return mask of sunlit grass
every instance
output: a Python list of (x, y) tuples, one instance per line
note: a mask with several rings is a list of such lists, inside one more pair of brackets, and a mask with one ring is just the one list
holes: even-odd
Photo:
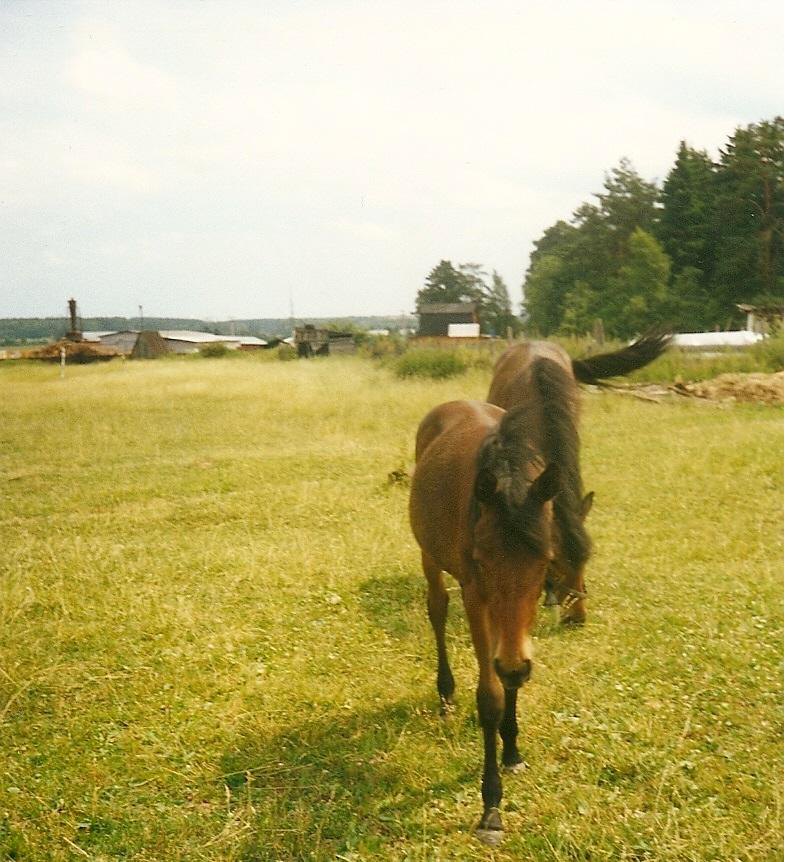
[(544, 614), (537, 629), (536, 671), (522, 698), (522, 749), (530, 769), (505, 782), (506, 842), (492, 853), (476, 844), (472, 831), (479, 814), (480, 740), (474, 717), (474, 662), (455, 590), (449, 630), (460, 699), (456, 715), (446, 723), (437, 717), (433, 647), (424, 608), (418, 554), (406, 521), (406, 487), (388, 483), (388, 473), (411, 462), (416, 425), (431, 406), (454, 397), (484, 397), (489, 373), (479, 368), (447, 381), (397, 380), (389, 370), (357, 358), (288, 362), (195, 359), (75, 368), (0, 366), (0, 470), (3, 479), (0, 637), (0, 858), (37, 860), (520, 859), (757, 860), (782, 858), (782, 600), (782, 411), (775, 408), (643, 403), (602, 394), (586, 396), (582, 431), (585, 480), (597, 496), (589, 525), (597, 548), (589, 572), (589, 622), (582, 631), (560, 632)]

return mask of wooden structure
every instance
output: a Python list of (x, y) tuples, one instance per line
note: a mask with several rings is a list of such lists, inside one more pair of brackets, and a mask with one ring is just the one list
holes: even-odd
[(425, 303), (420, 305), (417, 311), (419, 318), (418, 336), (447, 336), (449, 332), (449, 326), (457, 324), (479, 324), (476, 302), (461, 302), (459, 303)]
[(296, 327), (294, 333), (294, 343), (299, 357), (307, 358), (313, 356), (324, 356), (334, 354), (350, 354), (355, 352), (356, 348), (353, 334), (348, 332), (341, 332), (325, 329), (319, 329), (310, 324), (300, 327)]

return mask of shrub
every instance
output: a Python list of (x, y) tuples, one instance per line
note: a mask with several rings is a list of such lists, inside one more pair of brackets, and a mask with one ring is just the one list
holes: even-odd
[(284, 361), (296, 360), (298, 357), (297, 351), (291, 344), (283, 343), (278, 346), (277, 351), (278, 359)]
[(211, 342), (201, 346), (199, 350), (201, 356), (208, 358), (216, 358), (226, 356), (229, 352), (229, 348), (222, 342)]
[(407, 343), (405, 339), (399, 335), (389, 335), (387, 336), (372, 336), (367, 339), (363, 346), (363, 353), (374, 359), (379, 359), (383, 360), (402, 355), (407, 349)]
[(457, 352), (431, 349), (416, 349), (408, 352), (399, 358), (395, 364), (394, 368), (396, 375), (402, 378), (413, 377), (423, 377), (435, 379), (444, 379), (464, 373), (468, 369), (468, 364), (465, 358)]
[(773, 328), (769, 336), (751, 348), (751, 352), (761, 366), (761, 371), (776, 372), (784, 370), (784, 330), (782, 324)]

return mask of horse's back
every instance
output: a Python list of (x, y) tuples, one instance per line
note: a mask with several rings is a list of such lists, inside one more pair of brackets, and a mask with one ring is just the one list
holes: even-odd
[(482, 442), (498, 425), (504, 411), (497, 406), (477, 401), (454, 401), (438, 405), (424, 418), (418, 430), (416, 444), (416, 465), (412, 478), (410, 500), (410, 519), (414, 535), (422, 549), (443, 569), (462, 579), (471, 541), (469, 525), (470, 504), (475, 481), (477, 455)]
[(458, 400), (441, 404), (431, 410), (422, 421), (418, 429), (416, 439), (416, 462), (433, 441), (441, 436), (452, 432), (459, 435), (470, 434), (476, 429), (485, 429), (485, 433), (498, 423), (503, 411), (493, 404), (476, 401)]
[(492, 380), (487, 398), (488, 402), (506, 409), (524, 404), (531, 393), (531, 369), (536, 360), (543, 359), (553, 362), (560, 367), (573, 379), (572, 361), (566, 351), (558, 344), (542, 341), (527, 341), (510, 347), (500, 356), (495, 366)]

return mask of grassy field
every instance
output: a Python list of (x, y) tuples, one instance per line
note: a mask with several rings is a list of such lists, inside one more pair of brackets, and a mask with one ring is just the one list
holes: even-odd
[(483, 368), (440, 382), (396, 379), (392, 371), (356, 357), (282, 363), (245, 359), (121, 363), (69, 369), (6, 363), (0, 367), (0, 536), (0, 859), (27, 860), (550, 860), (772, 860), (782, 859), (782, 409), (687, 402), (654, 404), (602, 393), (585, 396), (582, 432), (585, 481), (597, 496), (588, 524), (597, 548), (588, 570), (589, 622), (581, 631), (561, 631), (544, 612), (537, 626), (535, 671), (520, 700), (525, 772), (505, 780), (505, 843), (491, 851), (472, 837), (480, 809), (481, 742), (474, 715), (475, 662), (455, 591), (448, 628), (460, 703), (449, 721), (439, 719), (432, 646), (417, 552), (406, 518), (407, 488), (387, 481), (388, 472), (411, 463), (416, 424), (431, 406), (454, 397), (483, 397), (490, 377)]

